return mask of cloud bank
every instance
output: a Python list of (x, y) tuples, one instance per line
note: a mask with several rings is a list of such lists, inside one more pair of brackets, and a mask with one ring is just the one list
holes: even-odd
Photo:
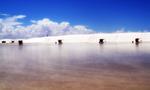
[(12, 16), (8, 17), (0, 18), (0, 38), (26, 38), (37, 37), (50, 36), (59, 35), (76, 34), (85, 34), (94, 33), (94, 30), (90, 29), (83, 25), (77, 25), (71, 26), (69, 22), (65, 22), (65, 21), (59, 23), (51, 20), (48, 18), (44, 18), (40, 20), (30, 20), (31, 24), (26, 26), (24, 25), (23, 24), (20, 20), (21, 19), (23, 19), (27, 16), (23, 15), (15, 15), (17, 16)]

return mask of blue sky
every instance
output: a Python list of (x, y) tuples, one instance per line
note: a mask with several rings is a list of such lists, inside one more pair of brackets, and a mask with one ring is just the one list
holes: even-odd
[[(30, 20), (39, 20), (44, 18), (48, 18), (51, 20), (58, 22), (66, 21), (70, 23), (72, 25), (84, 25), (91, 29), (92, 29), (98, 32), (115, 32), (116, 30), (123, 29), (126, 31), (150, 31), (150, 0), (0, 0), (0, 13), (3, 13), (11, 15), (11, 16), (16, 15), (26, 15), (26, 18), (22, 20), (22, 21), (24, 25), (28, 25), (30, 24)], [(5, 17), (1, 15), (0, 18), (1, 18)]]

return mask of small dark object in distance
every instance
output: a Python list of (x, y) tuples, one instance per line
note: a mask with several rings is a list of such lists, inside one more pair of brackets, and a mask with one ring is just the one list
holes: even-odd
[(103, 44), (104, 43), (104, 39), (99, 39), (99, 44)]
[(58, 40), (58, 44), (63, 44), (62, 40)]
[(21, 40), (19, 40), (18, 43), (19, 45), (23, 45), (23, 41)]
[(6, 43), (6, 41), (2, 41), (2, 43)]
[(14, 41), (11, 41), (11, 43), (14, 43)]

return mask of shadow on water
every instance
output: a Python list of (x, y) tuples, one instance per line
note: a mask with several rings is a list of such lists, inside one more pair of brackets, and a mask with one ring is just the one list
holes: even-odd
[(23, 45), (19, 45), (18, 48), (19, 50), (23, 50)]
[(135, 43), (135, 46), (138, 47), (139, 47), (139, 44), (141, 43)]

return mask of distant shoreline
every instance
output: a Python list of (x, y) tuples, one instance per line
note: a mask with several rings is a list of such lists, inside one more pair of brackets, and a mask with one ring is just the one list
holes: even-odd
[(136, 42), (136, 38), (138, 42), (142, 43), (146, 42), (150, 42), (150, 32), (142, 32), (144, 33), (138, 32), (130, 32), (128, 33), (104, 33), (88, 34), (79, 34), (69, 35), (55, 36), (39, 37), (24, 39), (0, 39), (0, 43), (18, 43), (18, 40), (22, 40), (24, 44), (25, 43), (55, 43), (55, 44), (59, 42), (57, 41), (60, 41), (64, 43), (99, 43), (101, 39), (101, 42), (106, 43), (132, 43)]

